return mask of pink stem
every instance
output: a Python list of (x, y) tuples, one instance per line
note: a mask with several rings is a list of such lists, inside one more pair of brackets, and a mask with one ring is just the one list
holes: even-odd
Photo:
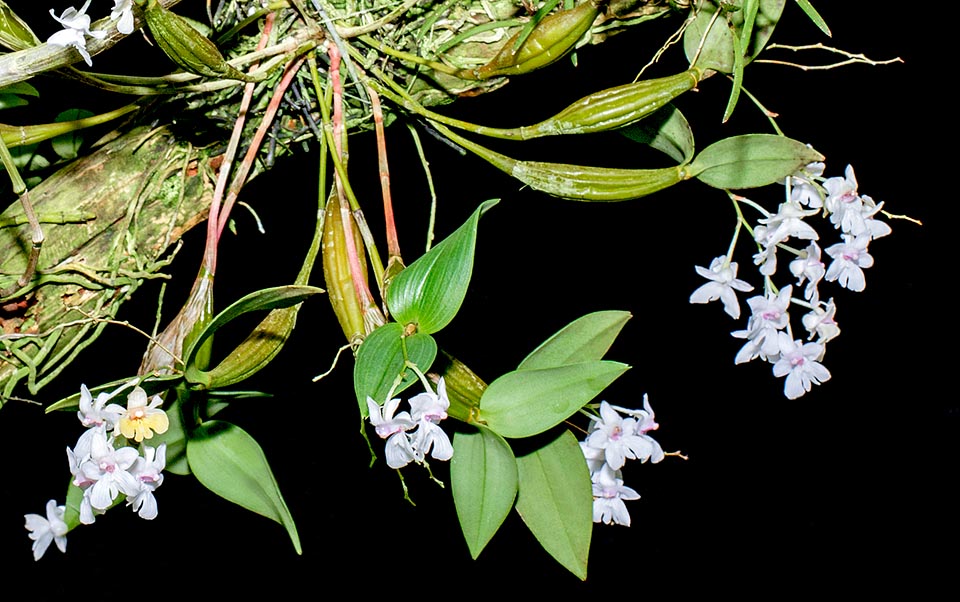
[(383, 121), (383, 115), (379, 95), (372, 89), (368, 88), (368, 94), (370, 95), (375, 125), (378, 154), (379, 171), (384, 208), (386, 233), (388, 245), (388, 253), (391, 258), (400, 256), (400, 251), (398, 237), (394, 217), (390, 187), (390, 178)]
[[(353, 234), (353, 220), (349, 204), (345, 197), (339, 174), (334, 173), (341, 210), (341, 217), (351, 274), (358, 303), (364, 310), (372, 304), (372, 295), (367, 284), (363, 268), (357, 253), (356, 239)], [(333, 128), (335, 149), (342, 162), (344, 158), (342, 140), (343, 130), (342, 85), (339, 72), (341, 60), (341, 54), (335, 44), (328, 44), (328, 52), (330, 59), (330, 67), (329, 71), (333, 90)]]
[[(229, 215), (230, 207), (221, 205), (232, 167), (233, 158), (239, 145), (247, 113), (256, 84), (252, 82), (246, 84), (237, 119), (235, 123), (224, 159), (221, 165), (208, 217), (206, 242), (204, 258), (204, 265), (200, 272), (206, 271), (211, 275), (215, 274), (217, 258), (217, 247), (222, 229), (219, 224), (226, 220)], [(274, 12), (267, 15), (257, 49), (261, 51), (266, 45), (274, 20)]]

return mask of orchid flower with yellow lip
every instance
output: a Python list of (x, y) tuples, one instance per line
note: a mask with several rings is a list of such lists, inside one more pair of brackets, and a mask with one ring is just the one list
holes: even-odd
[(160, 434), (165, 433), (169, 426), (169, 420), (165, 412), (160, 408), (162, 401), (159, 395), (155, 395), (148, 403), (147, 393), (137, 385), (128, 396), (128, 401), (126, 410), (115, 404), (110, 405), (105, 409), (118, 408), (122, 411), (115, 427), (115, 434), (118, 430), (124, 437), (140, 442), (153, 437), (154, 433)]

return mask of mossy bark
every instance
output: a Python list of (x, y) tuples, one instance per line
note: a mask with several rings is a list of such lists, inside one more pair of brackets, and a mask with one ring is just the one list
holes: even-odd
[[(92, 214), (93, 218), (82, 223), (43, 223), (46, 240), (41, 252), (38, 273), (29, 286), (0, 305), (0, 407), (11, 395), (15, 386), (23, 380), (33, 394), (97, 336), (122, 303), (132, 295), (146, 278), (160, 278), (166, 252), (193, 226), (204, 221), (212, 196), (213, 184), (209, 166), (202, 152), (164, 128), (138, 127), (115, 137), (87, 156), (74, 161), (30, 191), (30, 199), (40, 215), (55, 219), (64, 212)], [(0, 228), (0, 283), (5, 285), (22, 273), (30, 248), (29, 226)], [(23, 212), (19, 202), (12, 203), (0, 218), (15, 218)]]

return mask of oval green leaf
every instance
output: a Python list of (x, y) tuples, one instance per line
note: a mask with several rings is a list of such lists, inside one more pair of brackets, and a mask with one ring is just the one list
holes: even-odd
[(504, 521), (515, 501), (518, 484), (516, 460), (510, 447), (504, 439), (495, 433), (481, 426), (476, 430), (457, 432), (453, 440), (454, 452), (450, 468), (451, 489), (459, 521), (472, 558), (476, 559)]
[(523, 370), (550, 368), (570, 364), (602, 359), (626, 323), (632, 317), (628, 311), (609, 310), (594, 312), (578, 318), (553, 335), (527, 356), (516, 369)]
[(368, 408), (366, 402), (368, 396), (382, 405), (399, 375), (403, 374), (403, 379), (393, 392), (397, 394), (419, 380), (416, 374), (405, 367), (405, 357), (424, 373), (429, 369), (437, 355), (437, 346), (435, 340), (429, 335), (420, 332), (403, 338), (403, 325), (392, 321), (376, 329), (364, 339), (358, 350), (354, 370), (354, 387), (361, 414), (365, 419), (368, 415)]
[(284, 525), (298, 555), (302, 553), (297, 529), (262, 450), (257, 442), (247, 433), (235, 425), (220, 421), (208, 421), (196, 429), (187, 443), (187, 458), (194, 475), (207, 488), (218, 495), (251, 511)]
[(524, 522), (545, 550), (565, 568), (582, 580), (586, 580), (589, 550), (592, 533), (592, 489), (589, 471), (578, 441), (570, 431), (564, 430), (557, 438), (535, 451), (517, 458), (518, 484), (517, 510)]
[(418, 331), (429, 334), (439, 331), (453, 319), (461, 306), (472, 274), (477, 228), (480, 215), (499, 201), (495, 199), (483, 202), (462, 226), (402, 271), (391, 281), (386, 294), (387, 305), (394, 318), (402, 324), (416, 324)]
[(782, 136), (771, 134), (748, 134), (724, 139), (713, 144), (702, 151), (690, 165), (690, 172), (707, 185), (723, 189), (741, 189), (758, 187), (781, 182), (807, 164), (825, 159), (821, 154), (801, 142)]
[(682, 113), (676, 107), (671, 104), (660, 109), (644, 120), (620, 130), (626, 137), (649, 146), (666, 154), (680, 164), (686, 164), (693, 158), (695, 150), (694, 138), (691, 126)]
[(630, 367), (625, 364), (605, 360), (601, 360), (530, 370), (519, 370), (507, 373), (492, 382), (484, 392), (480, 402), (480, 420), (501, 436), (509, 438), (522, 438), (540, 433), (562, 422), (591, 400)]
[[(754, 16), (752, 20), (746, 22), (743, 9), (715, 17), (717, 8), (715, 2), (703, 2), (694, 19), (686, 28), (684, 34), (684, 48), (687, 59), (693, 64), (706, 69), (712, 69), (725, 73), (734, 73), (737, 52), (734, 40), (735, 35), (741, 40), (742, 56), (745, 65), (756, 57), (769, 40), (785, 6), (785, 0), (760, 0), (758, 9), (749, 12)], [(747, 33), (749, 40), (743, 40), (745, 24), (749, 29)]]

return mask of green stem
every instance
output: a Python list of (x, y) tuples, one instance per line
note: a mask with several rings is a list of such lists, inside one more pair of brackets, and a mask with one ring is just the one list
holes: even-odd
[(57, 136), (108, 122), (140, 108), (138, 104), (134, 103), (109, 112), (77, 120), (29, 126), (13, 126), (0, 124), (0, 134), (6, 147), (23, 146), (40, 142)]
[[(83, 223), (95, 219), (96, 215), (90, 212), (74, 212), (63, 211), (55, 213), (39, 213), (35, 215), (39, 223), (62, 224), (75, 223)], [(29, 218), (25, 215), (17, 215), (9, 217), (0, 218), (0, 228), (7, 227), (18, 226), (29, 223)]]
[(523, 128), (515, 128), (509, 129), (489, 127), (470, 123), (436, 113), (424, 107), (380, 70), (374, 67), (370, 70), (381, 80), (391, 88), (389, 89), (372, 79), (368, 82), (378, 93), (388, 98), (395, 103), (417, 114), (437, 122), (474, 133), (494, 138), (514, 140), (524, 140)]
[(428, 60), (416, 55), (398, 50), (388, 46), (377, 40), (367, 35), (362, 35), (357, 37), (361, 41), (387, 55), (403, 60), (428, 67), (438, 72), (454, 76), (461, 71), (460, 70), (435, 61)]

